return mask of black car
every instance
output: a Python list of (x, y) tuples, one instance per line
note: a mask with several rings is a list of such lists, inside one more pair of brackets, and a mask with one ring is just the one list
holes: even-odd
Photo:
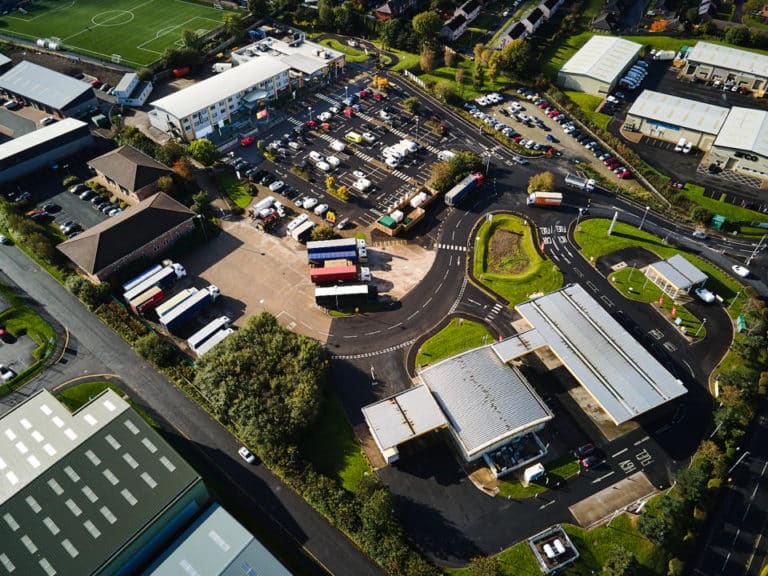
[(46, 213), (51, 214), (58, 212), (62, 209), (60, 206), (52, 202), (50, 202), (45, 204), (41, 207)]
[(267, 173), (259, 180), (260, 184), (267, 186), (273, 182), (275, 181), (275, 175), (274, 177), (271, 173)]
[(592, 443), (588, 443), (578, 447), (572, 451), (572, 454), (575, 459), (579, 460), (584, 458), (595, 453), (595, 447)]
[(85, 184), (80, 183), (72, 187), (69, 191), (73, 194), (81, 194), (89, 189), (88, 188)]

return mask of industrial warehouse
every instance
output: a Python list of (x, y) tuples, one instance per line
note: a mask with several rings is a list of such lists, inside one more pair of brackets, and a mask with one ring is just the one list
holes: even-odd
[(421, 370), (418, 375), (423, 385), (405, 391), (363, 408), (365, 420), (386, 462), (391, 463), (398, 459), (398, 445), (429, 432), (446, 427), (464, 462), (472, 462), (482, 458), (491, 465), (493, 461), (488, 455), (501, 448), (526, 440), (535, 449), (527, 451), (528, 457), (519, 457), (503, 473), (519, 468), (545, 455), (547, 451), (535, 435), (555, 416), (513, 362), (534, 351), (546, 349), (553, 353), (613, 424), (619, 426), (687, 393), (686, 388), (651, 355), (579, 285), (576, 284), (516, 306), (517, 311), (531, 328), (499, 342), (463, 353)]
[(624, 73), (632, 67), (642, 49), (642, 45), (618, 37), (608, 36), (594, 36), (564, 64), (558, 73), (557, 84), (562, 88), (568, 90), (575, 90), (595, 95), (604, 95), (609, 93), (613, 90)]
[(763, 97), (768, 83), (768, 56), (753, 52), (722, 45), (705, 42), (698, 42), (688, 53), (686, 58), (687, 62), (683, 74), (688, 77), (706, 81), (718, 82), (744, 88), (755, 93), (759, 97)]

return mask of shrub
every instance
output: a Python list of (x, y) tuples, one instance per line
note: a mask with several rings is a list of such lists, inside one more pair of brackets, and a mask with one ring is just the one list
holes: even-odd
[(134, 343), (134, 347), (140, 355), (154, 365), (160, 368), (165, 368), (171, 366), (177, 358), (176, 348), (166, 339), (154, 332), (152, 332), (138, 338)]
[(114, 301), (110, 301), (98, 307), (95, 312), (98, 317), (113, 330), (125, 340), (132, 344), (136, 342), (139, 338), (147, 334), (148, 330), (144, 324), (133, 316), (123, 307)]
[(64, 177), (62, 181), (62, 186), (65, 188), (69, 188), (81, 182), (80, 181), (80, 180), (77, 176), (73, 175), (69, 175), (65, 177)]
[(105, 302), (109, 296), (110, 287), (108, 283), (103, 283), (96, 285), (84, 278), (75, 274), (73, 274), (66, 278), (65, 285), (68, 290), (81, 300), (89, 309), (93, 310)]

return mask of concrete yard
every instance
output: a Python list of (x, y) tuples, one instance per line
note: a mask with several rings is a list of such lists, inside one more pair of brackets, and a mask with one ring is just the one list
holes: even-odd
[(643, 472), (638, 472), (620, 481), (573, 505), (569, 509), (580, 526), (587, 528), (591, 527), (604, 520), (616, 510), (621, 510), (642, 499), (646, 499), (655, 493), (656, 489)]

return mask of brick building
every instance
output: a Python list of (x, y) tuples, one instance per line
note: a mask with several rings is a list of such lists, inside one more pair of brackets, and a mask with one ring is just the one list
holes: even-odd
[(120, 198), (130, 203), (135, 204), (149, 197), (156, 191), (158, 178), (171, 175), (171, 169), (132, 146), (122, 146), (88, 162), (89, 166), (96, 172), (98, 181), (111, 192)]
[(134, 207), (87, 230), (74, 238), (59, 244), (57, 248), (94, 281), (100, 283), (125, 265), (142, 258), (155, 258), (168, 249), (179, 239), (193, 230), (196, 214), (169, 196), (161, 192), (144, 200)]

